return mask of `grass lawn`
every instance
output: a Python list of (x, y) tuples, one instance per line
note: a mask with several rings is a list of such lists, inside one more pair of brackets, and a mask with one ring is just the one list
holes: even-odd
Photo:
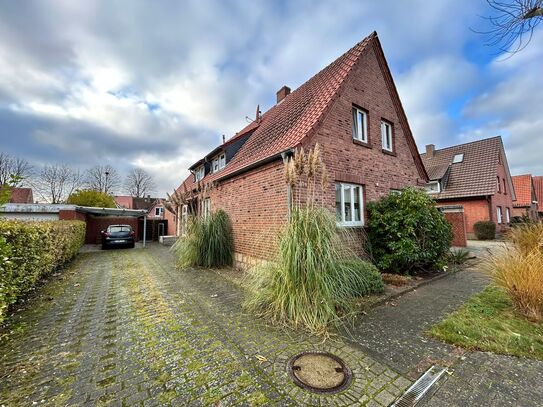
[(482, 292), (474, 296), (459, 310), (451, 314), (441, 322), (430, 329), (430, 335), (446, 342), (470, 349), (531, 358), (543, 360), (543, 323), (534, 323), (516, 313), (508, 296), (500, 289), (493, 287), (489, 287)]

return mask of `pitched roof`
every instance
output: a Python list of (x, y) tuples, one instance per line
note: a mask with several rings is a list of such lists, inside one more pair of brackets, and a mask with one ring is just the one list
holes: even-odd
[(33, 192), (31, 188), (27, 188), (13, 187), (10, 192), (10, 203), (33, 203)]
[[(421, 157), (429, 175), (432, 180), (442, 179), (447, 174), (447, 181), (441, 193), (433, 195), (437, 199), (470, 197), (494, 195), (498, 187), (496, 181), (499, 158), (502, 157), (507, 172), (509, 172), (501, 137), (497, 136), (464, 144), (449, 147), (434, 151), (433, 157), (423, 152)], [(453, 157), (458, 154), (464, 154), (462, 162), (453, 164)], [(513, 200), (515, 195), (510, 184)]]
[(214, 174), (207, 174), (203, 181), (205, 183), (227, 177), (237, 172), (250, 168), (256, 164), (277, 156), (281, 153), (297, 147), (301, 144), (305, 137), (311, 134), (317, 127), (339, 93), (344, 82), (359, 60), (364, 51), (374, 46), (381, 58), (380, 63), (385, 72), (389, 89), (398, 100), (396, 104), (404, 131), (422, 178), (426, 177), (425, 169), (421, 161), (413, 138), (391, 77), (390, 72), (382, 54), (382, 50), (375, 31), (311, 78), (262, 115), (260, 119), (251, 123), (226, 142), (229, 143), (243, 135), (252, 132), (249, 138), (223, 170)]
[(516, 194), (517, 199), (512, 206), (517, 207), (527, 207), (531, 206), (535, 194), (534, 187), (531, 174), (526, 174), (522, 175), (513, 176), (512, 179)]
[(539, 209), (540, 212), (543, 212), (543, 176), (535, 176), (534, 175), (533, 180), (536, 196), (538, 203), (542, 203)]

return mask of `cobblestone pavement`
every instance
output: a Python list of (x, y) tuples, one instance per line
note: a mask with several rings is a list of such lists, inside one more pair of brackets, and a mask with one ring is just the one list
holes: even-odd
[[(164, 246), (152, 245), (145, 250), (139, 249), (83, 253), (70, 267), (39, 290), (40, 295), (12, 320), (0, 343), (0, 406), (50, 405), (186, 406), (333, 405), (388, 405), (412, 383), (402, 375), (340, 339), (322, 343), (314, 338), (266, 326), (263, 322), (243, 313), (240, 306), (242, 293), (237, 287), (210, 271), (194, 270), (180, 271), (173, 269), (173, 259)], [(349, 388), (335, 395), (319, 395), (305, 391), (293, 384), (286, 373), (286, 365), (289, 358), (305, 350), (326, 350), (340, 356), (353, 371), (354, 378)]]
[(368, 316), (359, 319), (347, 337), (361, 346), (362, 350), (375, 359), (386, 364), (408, 378), (414, 379), (434, 363), (449, 366), (449, 374), (442, 379), (423, 404), (434, 407), (451, 406), (518, 406), (526, 407), (543, 405), (543, 362), (480, 352), (466, 352), (428, 337), (424, 334), (431, 326), (440, 321), (449, 313), (457, 309), (472, 295), (482, 290), (488, 283), (487, 277), (474, 270), (467, 270), (436, 281), (407, 294), (386, 305), (373, 309)]

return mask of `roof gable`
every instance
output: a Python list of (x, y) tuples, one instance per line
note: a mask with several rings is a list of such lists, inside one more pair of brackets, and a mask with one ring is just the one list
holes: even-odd
[(526, 174), (522, 175), (513, 176), (512, 179), (517, 199), (514, 203), (514, 207), (527, 207), (531, 206), (533, 201), (537, 200), (536, 193), (534, 186), (533, 180), (531, 174)]
[[(510, 178), (509, 171), (501, 137), (498, 136), (450, 147), (434, 151), (433, 157), (423, 152), (421, 158), (432, 180), (440, 180), (447, 174), (447, 182), (441, 193), (435, 195), (438, 199), (483, 196), (496, 194), (497, 185), (496, 181), (498, 165), (500, 158), (506, 170), (512, 197), (515, 200), (514, 190)], [(453, 157), (458, 154), (464, 154), (463, 161), (453, 164)]]
[(12, 187), (10, 190), (10, 199), (9, 203), (27, 203), (29, 204), (33, 203), (33, 192), (31, 188)]

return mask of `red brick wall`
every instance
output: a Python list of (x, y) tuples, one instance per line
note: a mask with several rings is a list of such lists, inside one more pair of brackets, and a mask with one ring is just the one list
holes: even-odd
[(283, 175), (283, 166), (282, 161), (277, 161), (223, 182), (207, 194), (211, 199), (211, 211), (222, 209), (227, 212), (232, 222), (234, 239), (235, 251), (239, 255), (263, 259), (269, 259), (274, 252), (277, 232), (287, 219), (287, 188)]
[(453, 233), (453, 240), (452, 245), (458, 247), (467, 247), (467, 237), (465, 217), (463, 212), (457, 211), (455, 212), (445, 212), (444, 215), (446, 220), (451, 224)]
[(78, 212), (74, 210), (60, 210), (59, 213), (59, 220), (77, 220), (86, 221), (86, 215), (82, 213)]
[[(507, 185), (504, 192), (504, 179), (506, 179), (506, 171), (503, 163), (499, 163), (497, 170), (497, 175), (500, 179), (500, 193), (496, 189), (496, 193), (492, 196), (491, 200), (492, 210), (492, 219), (497, 225), (497, 232), (502, 233), (508, 230), (509, 226), (506, 221), (506, 208), (509, 208), (512, 218), (513, 214), (513, 203), (511, 195), (510, 187)], [(497, 206), (500, 206), (502, 210), (502, 223), (500, 224), (497, 223)]]
[(473, 225), (478, 221), (485, 221), (490, 220), (490, 202), (484, 198), (475, 198), (468, 200), (440, 200), (437, 206), (456, 205), (461, 205), (464, 209), (464, 214), (467, 234), (473, 234)]

